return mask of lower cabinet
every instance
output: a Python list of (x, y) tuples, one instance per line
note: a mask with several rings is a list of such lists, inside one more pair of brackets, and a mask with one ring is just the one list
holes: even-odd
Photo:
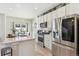
[(52, 48), (51, 44), (52, 46), (51, 41), (51, 34), (47, 34), (45, 35), (44, 36), (44, 46), (49, 49), (51, 50), (51, 46)]
[(52, 54), (55, 56), (58, 56), (58, 49), (57, 45), (53, 44), (52, 50)]
[(12, 56), (18, 56), (19, 54), (19, 44), (15, 43), (13, 44), (12, 45)]
[(52, 54), (55, 56), (76, 56), (76, 50), (73, 48), (63, 45), (56, 43), (53, 42), (53, 43), (52, 47), (53, 45), (52, 50)]

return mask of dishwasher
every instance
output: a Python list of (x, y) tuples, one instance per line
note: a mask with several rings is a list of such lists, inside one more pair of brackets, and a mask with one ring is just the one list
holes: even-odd
[(2, 48), (1, 51), (1, 56), (12, 56), (12, 48), (10, 47), (4, 47), (6, 48)]

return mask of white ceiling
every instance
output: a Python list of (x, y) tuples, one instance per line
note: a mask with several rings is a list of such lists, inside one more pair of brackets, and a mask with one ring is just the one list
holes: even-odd
[(0, 13), (3, 13), (9, 16), (18, 17), (22, 18), (26, 18), (30, 19), (35, 17), (46, 11), (51, 8), (52, 8), (57, 5), (59, 4), (57, 3), (0, 3)]

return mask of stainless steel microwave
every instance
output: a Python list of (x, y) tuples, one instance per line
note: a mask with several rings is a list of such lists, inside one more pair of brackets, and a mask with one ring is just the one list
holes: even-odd
[(44, 23), (40, 23), (40, 27), (43, 28), (47, 28), (47, 22), (42, 22)]

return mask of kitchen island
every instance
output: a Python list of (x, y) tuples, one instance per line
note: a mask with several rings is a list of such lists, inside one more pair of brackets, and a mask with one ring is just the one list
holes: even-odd
[(14, 38), (5, 38), (5, 40), (0, 42), (0, 56), (1, 54), (1, 49), (7, 47), (11, 47), (12, 49), (12, 54), (13, 56), (17, 56), (19, 52), (19, 47), (20, 43), (22, 43), (30, 40), (34, 40), (34, 38), (30, 37), (16, 37)]

